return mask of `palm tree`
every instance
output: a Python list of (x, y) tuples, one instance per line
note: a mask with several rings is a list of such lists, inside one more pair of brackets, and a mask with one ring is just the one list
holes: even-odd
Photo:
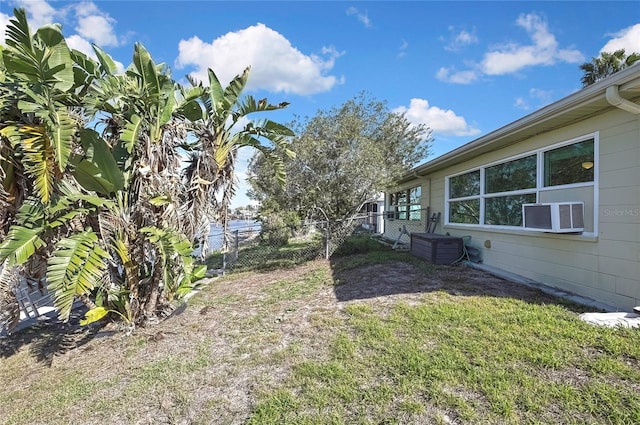
[(592, 58), (591, 62), (586, 62), (579, 66), (584, 73), (581, 79), (584, 88), (591, 85), (615, 73), (632, 65), (640, 60), (640, 54), (634, 52), (627, 56), (624, 49), (620, 49), (614, 52), (603, 52), (597, 57)]

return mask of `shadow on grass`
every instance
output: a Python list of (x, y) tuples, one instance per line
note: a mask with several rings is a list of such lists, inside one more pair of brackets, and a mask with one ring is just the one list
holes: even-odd
[(97, 322), (89, 326), (81, 327), (78, 322), (84, 315), (84, 311), (72, 311), (68, 323), (61, 322), (57, 317), (42, 321), (32, 326), (25, 327), (10, 335), (0, 338), (0, 358), (7, 358), (17, 353), (25, 346), (30, 345), (30, 351), (37, 361), (51, 365), (55, 356), (62, 354), (84, 345), (93, 339), (103, 327), (103, 322)]
[[(402, 294), (425, 293), (440, 291), (454, 297), (486, 297), (519, 299), (532, 304), (556, 304), (578, 313), (590, 311), (594, 309), (570, 301), (547, 294), (539, 289), (522, 285), (467, 266), (460, 265), (448, 266), (436, 266), (412, 255), (406, 251), (396, 251), (367, 234), (350, 236), (340, 243), (330, 258), (330, 265), (333, 278), (335, 298), (340, 302)], [(254, 241), (240, 247), (237, 260), (227, 259), (227, 272), (269, 272), (279, 269), (295, 267), (306, 262), (324, 257), (324, 246), (321, 240), (290, 241), (286, 246), (270, 246)], [(209, 269), (222, 269), (223, 254), (218, 252), (207, 257), (206, 263)]]
[(346, 240), (342, 247), (331, 257), (330, 262), (335, 287), (334, 292), (338, 302), (367, 299), (409, 293), (427, 293), (439, 291), (454, 297), (486, 297), (519, 299), (532, 304), (552, 304), (561, 305), (573, 312), (580, 313), (594, 309), (548, 294), (539, 289), (522, 285), (465, 265), (436, 266), (412, 255), (406, 251), (395, 251), (367, 236), (355, 236)]

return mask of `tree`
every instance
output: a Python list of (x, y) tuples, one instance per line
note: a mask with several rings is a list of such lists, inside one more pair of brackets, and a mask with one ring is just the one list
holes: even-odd
[[(48, 25), (31, 34), (24, 11), (16, 9), (14, 18), (7, 27), (7, 47), (2, 50), (0, 96), (0, 161), (2, 167), (2, 189), (4, 201), (2, 205), (2, 232), (5, 236), (0, 246), (0, 262), (3, 276), (14, 276), (0, 281), (1, 306), (17, 312), (14, 287), (17, 283), (19, 274), (27, 274), (39, 280), (47, 271), (62, 317), (67, 318), (74, 296), (83, 296), (95, 286), (98, 276), (106, 270), (107, 252), (95, 243), (96, 234), (83, 226), (87, 219), (108, 205), (108, 200), (82, 190), (78, 176), (93, 166), (92, 159), (78, 153), (85, 143), (94, 153), (101, 150), (100, 141), (82, 132), (83, 118), (78, 111), (79, 93), (85, 89), (89, 81), (78, 76), (76, 80), (73, 70), (71, 54), (58, 25)], [(92, 183), (100, 185), (97, 178)]]
[(626, 56), (625, 49), (620, 49), (614, 52), (603, 52), (597, 57), (593, 57), (591, 61), (583, 63), (580, 67), (584, 74), (581, 80), (584, 88), (591, 85), (615, 73), (632, 65), (640, 60), (640, 54), (635, 52)]
[(282, 156), (288, 178), (284, 186), (279, 185), (267, 171), (267, 163), (262, 155), (253, 156), (249, 169), (250, 196), (262, 204), (261, 215), (265, 216), (271, 212), (296, 211), (301, 218), (315, 217), (324, 219), (324, 213), (331, 220), (345, 219), (357, 213), (365, 203), (375, 201), (380, 194), (398, 178), (426, 156), (431, 138), (429, 129), (422, 125), (411, 125), (404, 115), (389, 112), (385, 102), (369, 98), (364, 92), (340, 106), (326, 111), (318, 111), (314, 117), (295, 121), (291, 126), (297, 135), (288, 147), (296, 153), (295, 159), (287, 160)]
[[(173, 80), (166, 65), (156, 64), (142, 44), (135, 45), (132, 63), (124, 74), (117, 74), (114, 61), (95, 45), (96, 61), (67, 46), (59, 25), (48, 25), (31, 34), (24, 10), (17, 9), (7, 28), (6, 48), (0, 49), (0, 162), (2, 166), (0, 198), (1, 233), (0, 252), (0, 320), (16, 323), (17, 302), (14, 289), (22, 277), (35, 278), (47, 283), (63, 321), (68, 319), (74, 299), (81, 299), (90, 309), (90, 320), (97, 320), (108, 311), (115, 311), (134, 324), (154, 318), (173, 300), (187, 294), (204, 274), (204, 266), (195, 265), (192, 243), (209, 221), (227, 215), (214, 196), (229, 197), (233, 184), (225, 179), (233, 173), (234, 163), (226, 160), (238, 145), (255, 147), (271, 157), (273, 148), (291, 131), (269, 120), (257, 125), (249, 120), (243, 131), (233, 132), (227, 125), (256, 110), (266, 111), (284, 107), (284, 103), (275, 106), (248, 98), (242, 101), (239, 97), (248, 77), (248, 70), (223, 89), (212, 70), (208, 89), (199, 84), (187, 89)], [(283, 173), (277, 162), (275, 172), (282, 179)], [(193, 158), (205, 158), (194, 165)], [(192, 161), (185, 167), (187, 156)]]
[[(287, 146), (287, 138), (294, 135), (289, 128), (268, 119), (252, 121), (246, 117), (251, 114), (275, 110), (287, 107), (286, 101), (276, 105), (269, 104), (266, 98), (257, 101), (251, 96), (247, 96), (241, 101), (239, 97), (248, 80), (250, 68), (246, 68), (242, 74), (233, 79), (227, 88), (223, 89), (215, 73), (209, 69), (209, 84), (208, 89), (196, 84), (202, 91), (201, 99), (204, 106), (200, 118), (191, 124), (197, 141), (189, 148), (190, 158), (183, 174), (190, 185), (186, 202), (187, 210), (191, 216), (200, 218), (200, 223), (206, 224), (207, 232), (200, 229), (203, 256), (206, 252), (206, 246), (209, 220), (206, 208), (210, 206), (216, 211), (217, 219), (223, 226), (226, 246), (228, 215), (231, 200), (235, 192), (235, 168), (238, 149), (249, 146), (262, 154), (270, 165), (271, 174), (281, 185), (284, 181), (285, 175), (281, 159), (274, 154), (274, 146), (288, 158), (293, 157), (294, 153)], [(247, 121), (243, 128), (236, 128), (242, 121)], [(271, 145), (264, 145), (260, 139), (267, 139)]]

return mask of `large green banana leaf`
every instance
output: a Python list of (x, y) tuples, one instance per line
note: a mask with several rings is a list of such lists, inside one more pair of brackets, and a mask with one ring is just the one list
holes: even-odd
[(65, 109), (58, 108), (52, 113), (53, 119), (48, 130), (51, 134), (52, 145), (58, 168), (60, 172), (64, 171), (68, 162), (71, 151), (75, 130), (74, 123)]
[(87, 190), (96, 192), (104, 195), (108, 195), (116, 191), (115, 185), (107, 179), (103, 177), (102, 171), (93, 163), (85, 159), (81, 159), (76, 157), (71, 160), (74, 167), (73, 174), (75, 178), (82, 187)]
[[(82, 129), (79, 134), (81, 142), (85, 152), (86, 157), (86, 161), (93, 165), (93, 173), (90, 174), (102, 180), (106, 180), (112, 187), (110, 192), (99, 192), (105, 194), (109, 194), (115, 190), (121, 190), (124, 186), (124, 177), (109, 147), (96, 131), (89, 129)], [(89, 167), (83, 169), (84, 172), (90, 171)]]
[[(66, 44), (59, 25), (46, 25), (39, 29), (32, 38), (28, 25), (25, 11), (21, 9), (14, 9), (15, 19), (11, 19), (6, 28), (6, 41), (7, 47), (3, 52), (4, 63), (8, 72), (19, 75), (26, 80), (35, 83), (41, 83), (46, 82), (60, 91), (65, 92), (72, 88), (74, 83), (72, 64), (69, 48)], [(37, 39), (41, 43), (36, 43)]]
[(18, 225), (13, 225), (10, 229), (6, 238), (0, 245), (0, 260), (9, 259), (9, 265), (24, 264), (35, 252), (35, 251), (46, 246), (46, 243), (40, 238), (43, 228), (40, 227), (32, 228), (23, 227)]
[(107, 260), (111, 256), (98, 244), (98, 236), (91, 230), (86, 230), (59, 241), (57, 245), (58, 248), (48, 260), (47, 271), (48, 288), (53, 292), (55, 304), (59, 311), (59, 317), (66, 321), (69, 316), (75, 297), (87, 294), (95, 287), (99, 285), (101, 277), (107, 266)]

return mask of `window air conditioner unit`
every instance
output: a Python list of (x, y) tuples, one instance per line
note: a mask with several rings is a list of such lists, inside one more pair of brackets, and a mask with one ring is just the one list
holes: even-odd
[(557, 202), (554, 203), (522, 204), (524, 229), (555, 233), (571, 233), (584, 231), (584, 202)]

